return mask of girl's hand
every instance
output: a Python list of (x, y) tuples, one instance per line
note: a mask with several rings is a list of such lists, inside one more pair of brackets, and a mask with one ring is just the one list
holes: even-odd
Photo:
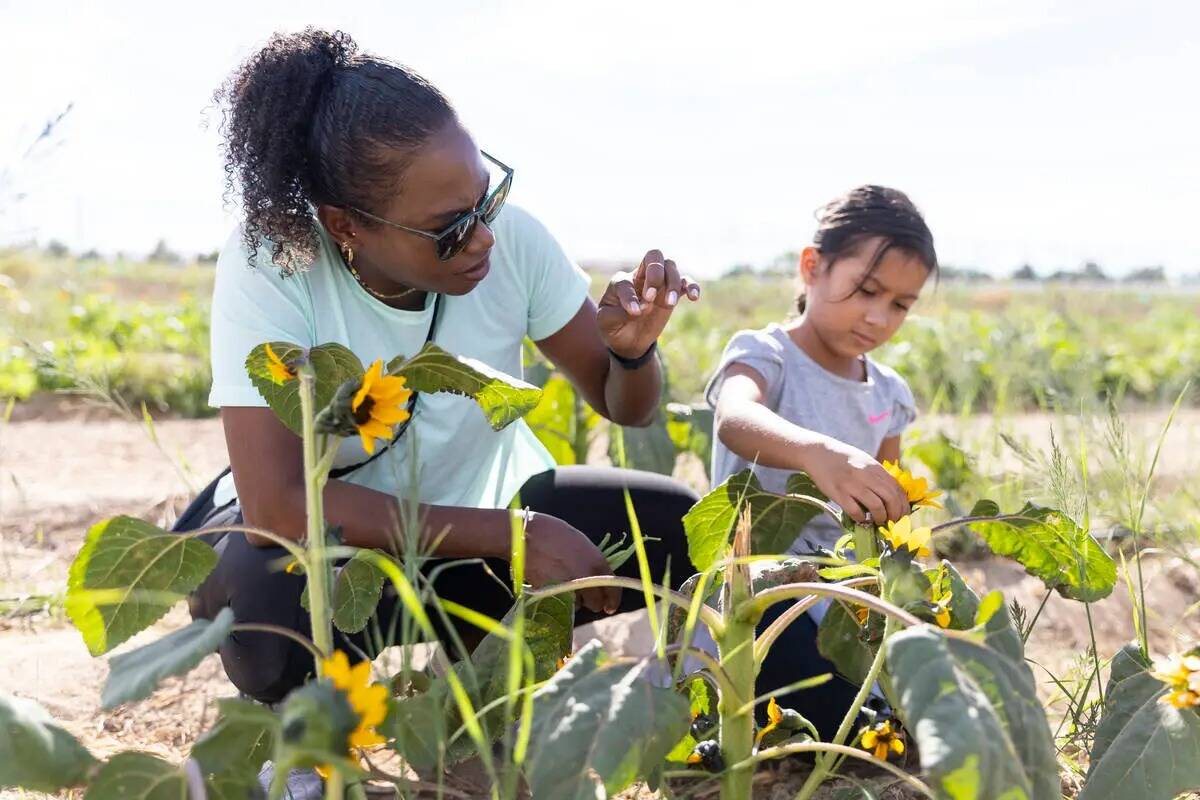
[(624, 358), (636, 358), (644, 354), (658, 338), (680, 299), (686, 297), (693, 302), (700, 298), (700, 286), (687, 277), (681, 277), (674, 261), (665, 258), (660, 250), (650, 250), (634, 273), (622, 272), (615, 275), (600, 300), (597, 321), (602, 339), (608, 348)]
[(903, 488), (873, 457), (853, 446), (828, 438), (806, 454), (805, 469), (819, 488), (858, 523), (867, 523), (866, 513), (870, 513), (871, 523), (882, 526), (887, 520), (897, 520), (910, 512), (911, 508)]
[[(536, 588), (584, 577), (614, 575), (607, 560), (596, 545), (584, 534), (562, 520), (552, 516), (530, 512), (526, 528), (526, 549), (525, 580)], [(583, 606), (594, 612), (615, 613), (620, 606), (621, 590), (615, 587), (599, 587), (580, 591), (576, 594)]]

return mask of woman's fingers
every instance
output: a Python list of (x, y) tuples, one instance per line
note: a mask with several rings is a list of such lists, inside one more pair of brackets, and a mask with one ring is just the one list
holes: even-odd
[(665, 285), (666, 269), (665, 259), (661, 251), (653, 249), (646, 253), (640, 268), (643, 279), (642, 284), (642, 300), (647, 303), (653, 302), (660, 294), (664, 294), (668, 287)]
[(681, 280), (683, 294), (687, 296), (691, 301), (696, 301), (699, 299), (701, 290), (699, 284), (689, 276), (683, 276)]
[(665, 259), (665, 269), (664, 283), (665, 291), (665, 298), (658, 304), (672, 309), (677, 304), (683, 290), (682, 282), (680, 276), (676, 263), (670, 259)]
[(638, 293), (632, 280), (628, 278), (615, 279), (610, 288), (615, 294), (620, 305), (629, 316), (637, 316), (642, 313), (643, 307), (638, 297)]

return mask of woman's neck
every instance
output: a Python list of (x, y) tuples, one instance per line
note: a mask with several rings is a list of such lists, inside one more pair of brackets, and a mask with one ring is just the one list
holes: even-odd
[(425, 307), (427, 292), (410, 287), (389, 278), (381, 271), (360, 262), (354, 264), (350, 271), (353, 278), (373, 297), (388, 306), (401, 310), (419, 311)]
[(866, 381), (866, 370), (863, 356), (848, 356), (837, 352), (829, 346), (806, 316), (785, 329), (792, 341), (822, 368), (840, 377), (855, 381)]

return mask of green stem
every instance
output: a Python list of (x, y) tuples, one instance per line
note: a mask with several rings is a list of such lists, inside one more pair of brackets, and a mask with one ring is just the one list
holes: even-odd
[(325, 800), (343, 800), (345, 793), (345, 780), (340, 768), (334, 767), (331, 771), (329, 778), (325, 782)]
[(333, 645), (331, 615), (329, 606), (330, 566), (326, 557), (326, 536), (323, 509), (323, 491), (326, 475), (321, 470), (322, 457), (318, 452), (318, 440), (315, 430), (314, 387), (315, 375), (310, 364), (305, 364), (299, 371), (306, 496), (306, 527), (307, 569), (312, 639), (317, 648), (327, 657), (333, 654)]
[[(888, 637), (896, 631), (896, 621), (889, 617), (886, 621), (884, 635), (865, 678), (830, 744), (839, 747), (844, 745), (861, 710), (880, 674), (885, 660), (884, 647)], [(812, 771), (794, 800), (809, 800), (832, 770), (832, 762), (838, 757), (837, 753), (827, 751), (818, 754)]]
[[(718, 640), (720, 660), (734, 691), (721, 691), (718, 707), (720, 722), (720, 750), (728, 762), (741, 763), (753, 754), (755, 722), (753, 704), (756, 670), (754, 651), (755, 625), (753, 621), (740, 621), (728, 614), (724, 633)], [(753, 769), (727, 770), (721, 776), (721, 800), (751, 800), (753, 788)]]
[(748, 769), (759, 762), (797, 753), (811, 753), (835, 755), (839, 757), (849, 757), (863, 760), (890, 773), (916, 790), (931, 798), (936, 796), (928, 785), (893, 764), (875, 758), (870, 754), (862, 750), (844, 745), (819, 742), (804, 742), (789, 744), (768, 748), (757, 753), (745, 762), (733, 765), (730, 769), (735, 770)]

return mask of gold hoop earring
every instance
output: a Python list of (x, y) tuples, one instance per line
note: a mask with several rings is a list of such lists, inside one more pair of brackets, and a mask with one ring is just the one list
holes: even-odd
[(341, 252), (348, 266), (353, 266), (354, 252), (352, 247), (349, 242), (343, 242), (341, 246)]

